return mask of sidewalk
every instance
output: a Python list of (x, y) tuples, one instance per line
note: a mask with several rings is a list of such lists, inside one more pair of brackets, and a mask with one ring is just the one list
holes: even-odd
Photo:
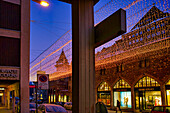
[(0, 113), (12, 113), (12, 110), (9, 110), (5, 107), (0, 107)]

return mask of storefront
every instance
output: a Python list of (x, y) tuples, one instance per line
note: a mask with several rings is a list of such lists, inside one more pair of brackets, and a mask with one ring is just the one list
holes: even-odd
[(112, 105), (117, 106), (117, 99), (120, 103), (121, 110), (123, 108), (132, 108), (131, 97), (131, 87), (127, 82), (122, 79), (120, 79), (114, 86), (113, 90), (113, 94), (114, 104)]
[(110, 99), (111, 101), (110, 95), (111, 97), (111, 89), (109, 85), (105, 82), (102, 82), (99, 86), (97, 92), (97, 101), (99, 102), (103, 102), (106, 106), (110, 106), (110, 101), (111, 103)]
[(166, 86), (166, 91), (167, 101), (167, 105), (170, 105), (170, 80), (166, 83), (165, 88)]
[(154, 106), (158, 105), (162, 105), (161, 98), (160, 84), (157, 81), (150, 77), (147, 76), (142, 78), (136, 83), (135, 88), (135, 108), (138, 109), (142, 110), (146, 109), (150, 109)]

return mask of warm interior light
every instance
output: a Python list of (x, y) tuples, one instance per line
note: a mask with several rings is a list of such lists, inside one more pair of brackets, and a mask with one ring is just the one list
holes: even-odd
[(49, 5), (49, 3), (45, 1), (41, 1), (40, 4), (45, 7), (48, 7)]

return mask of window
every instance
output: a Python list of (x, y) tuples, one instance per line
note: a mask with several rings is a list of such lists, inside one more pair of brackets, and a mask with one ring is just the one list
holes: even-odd
[(109, 85), (105, 82), (103, 82), (99, 85), (98, 90), (99, 91), (111, 91), (111, 89)]
[(136, 42), (139, 42), (138, 38), (137, 40), (136, 38)]
[(127, 82), (122, 79), (121, 79), (117, 82), (116, 83), (114, 86), (114, 89), (119, 88), (131, 88), (131, 87)]
[(117, 72), (121, 72), (124, 71), (124, 64), (120, 64), (122, 65), (117, 66)]
[(20, 5), (15, 4), (0, 0), (0, 28), (2, 28), (16, 30), (20, 31), (21, 29), (21, 25), (20, 20), (21, 16), (20, 16), (21, 14)]
[(142, 78), (136, 83), (135, 88), (140, 87), (153, 87), (160, 86), (160, 84), (154, 79), (150, 77), (147, 76)]

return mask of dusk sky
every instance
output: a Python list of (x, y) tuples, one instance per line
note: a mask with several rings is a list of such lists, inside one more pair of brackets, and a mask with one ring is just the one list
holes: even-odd
[[(50, 4), (49, 7), (43, 7), (37, 3), (31, 1), (31, 24), (30, 29), (31, 27), (30, 40), (30, 61), (34, 60), (37, 56), (53, 44), (58, 39), (72, 27), (72, 23), (71, 18), (72, 18), (71, 9), (71, 5), (57, 0), (49, 0)], [(111, 0), (101, 0), (95, 5), (94, 10), (95, 11), (99, 9), (109, 1)]]

